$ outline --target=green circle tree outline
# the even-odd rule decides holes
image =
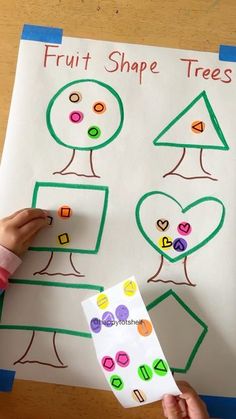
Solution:
[[[82,79],[76,80],[68,83],[58,90],[56,94],[53,96],[48,105],[46,113],[46,121],[48,129],[51,135],[55,140],[56,142],[65,147],[76,150],[93,150],[101,148],[105,146],[114,140],[119,134],[122,128],[124,120],[124,110],[122,101],[120,97],[116,91],[110,86],[100,81],[93,79]],[[59,95],[65,90],[69,87],[79,83],[83,83],[85,82],[89,82],[97,84],[103,87],[109,91],[116,99],[118,103],[120,114],[120,122],[118,127],[112,136],[101,144],[93,146],[93,145],[86,147],[77,147],[70,145],[64,143],[57,135],[52,125],[51,120],[51,111],[54,104]]]

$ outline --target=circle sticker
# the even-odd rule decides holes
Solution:
[[[129,312],[128,308],[124,305],[120,305],[116,308],[115,312],[116,316],[118,319],[118,320],[122,321],[126,321],[127,320],[129,316]]]
[[[137,286],[135,282],[131,280],[128,280],[124,282],[123,286],[124,294],[127,296],[132,296],[136,293],[137,289]]]
[[[145,336],[149,336],[152,332],[152,325],[150,321],[148,320],[141,320],[138,325],[137,328],[140,335]]]
[[[139,366],[138,370],[138,374],[141,379],[145,381],[147,381],[151,379],[153,375],[152,369],[148,366],[148,365],[144,364],[140,366]]]
[[[161,237],[158,241],[158,244],[160,248],[164,250],[168,250],[172,247],[173,241],[171,237],[167,236],[165,236]]]
[[[115,368],[115,363],[112,357],[108,356],[104,356],[101,361],[103,367],[106,371],[110,371],[109,372],[114,370]]]
[[[142,403],[147,400],[147,398],[145,394],[142,390],[138,389],[134,389],[131,394],[133,399],[137,402]]]
[[[67,219],[71,217],[72,213],[72,211],[70,207],[66,205],[64,205],[60,207],[57,212],[59,217],[64,218],[62,219]]]
[[[74,123],[78,123],[82,122],[82,121],[84,117],[83,113],[80,111],[72,111],[69,115],[69,117],[70,121]]]
[[[99,333],[101,330],[102,324],[100,319],[96,318],[92,318],[90,322],[90,326],[91,330],[95,333]]]
[[[110,383],[113,388],[117,390],[122,390],[124,388],[124,384],[122,378],[117,375],[112,375],[110,379]]]
[[[157,359],[153,362],[153,366],[152,364],[155,373],[160,376],[165,376],[167,373],[169,368],[167,362],[161,359]]]
[[[191,226],[188,222],[184,222],[184,221],[180,223],[177,228],[178,233],[184,236],[188,235],[192,232],[192,228]]]
[[[197,120],[198,121],[193,121],[191,125],[191,129],[193,133],[197,134],[201,134],[205,129],[205,123],[203,121]]]
[[[80,93],[78,92],[72,92],[69,97],[69,99],[72,103],[76,103],[80,101],[81,101],[82,97]]]
[[[101,114],[105,112],[106,110],[106,106],[104,102],[96,102],[93,106],[94,113],[95,111],[97,114]]]
[[[114,316],[111,312],[107,311],[108,312],[103,313],[102,318],[102,324],[107,327],[109,327],[113,326],[115,320]]]
[[[91,126],[88,130],[88,136],[92,139],[98,139],[101,135],[101,131],[99,127],[95,126]]]
[[[109,306],[109,301],[107,295],[102,293],[103,294],[99,294],[97,298],[97,304],[99,308],[103,310],[103,309],[107,308],[108,304]]]
[[[129,355],[127,353],[123,351],[118,351],[120,352],[117,352],[115,359],[117,363],[120,367],[127,367],[129,365],[130,361]]]
[[[181,238],[178,238],[174,240],[173,245],[174,250],[178,252],[182,252],[186,250],[187,246],[187,241],[185,239]]]
[[[165,219],[161,218],[163,219],[158,219],[156,222],[156,227],[158,231],[164,232],[164,231],[168,230],[169,226],[169,221]]]

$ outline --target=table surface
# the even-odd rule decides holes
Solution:
[[[65,36],[69,36],[162,46],[168,47],[217,52],[220,44],[236,45],[236,4],[235,0],[99,0],[0,0],[0,153],[3,146],[14,79],[19,41],[23,23],[29,23],[38,25],[62,27]],[[0,393],[0,419],[64,419],[104,417],[111,419],[115,418],[158,419],[163,418],[161,404],[157,403],[133,409],[123,409],[116,400],[111,392],[26,381],[16,380],[12,393]]]

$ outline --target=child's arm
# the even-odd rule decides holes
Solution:
[[[20,256],[27,250],[34,237],[43,227],[47,226],[47,213],[40,209],[34,209],[30,208],[21,210],[1,220],[0,221],[0,294],[7,288],[9,276],[13,274],[20,264],[21,262]]]

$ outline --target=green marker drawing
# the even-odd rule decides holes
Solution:
[[[90,247],[84,246],[71,247],[70,243],[65,247],[60,240],[54,240],[55,244],[50,246],[46,243],[42,246],[36,245],[31,245],[28,250],[37,251],[46,251],[50,252],[50,257],[45,267],[35,272],[34,275],[38,274],[41,275],[55,275],[55,273],[50,272],[48,269],[53,259],[55,252],[69,253],[69,264],[72,270],[69,274],[79,277],[85,277],[75,267],[72,258],[72,254],[76,253],[89,254],[97,254],[99,250],[103,233],[106,218],[108,203],[109,190],[107,186],[92,185],[72,184],[49,182],[36,182],[35,185],[32,198],[32,208],[41,207],[47,208],[47,202],[42,202],[42,195],[47,192],[48,189],[51,189],[51,193],[55,193],[60,196],[63,204],[63,196],[64,190],[71,191],[72,195],[74,196],[78,195],[78,199],[84,192],[91,193],[95,192],[103,195],[103,203],[99,217],[99,225],[97,231],[94,231],[94,242]],[[50,231],[50,238],[52,235],[53,227],[59,220],[55,209],[54,208],[56,214],[51,227],[49,227]],[[57,235],[57,237],[68,237],[67,233],[63,231],[63,235]],[[63,229],[67,227],[69,222],[76,222],[67,220],[64,224]],[[58,275],[64,273],[60,272],[57,272]],[[74,219],[72,215],[71,220]],[[79,213],[80,208],[78,208]]]
[[[6,324],[0,323],[0,330],[12,330],[31,331],[32,333],[28,346],[24,352],[14,363],[14,365],[19,364],[35,363],[55,368],[66,368],[67,366],[62,361],[59,355],[56,343],[56,334],[64,334],[84,338],[92,338],[91,333],[83,330],[74,330],[55,327],[40,326],[32,324],[24,325],[26,324]],[[78,284],[74,283],[62,282],[44,281],[29,279],[19,279],[11,278],[8,282],[19,286],[26,285],[30,286],[55,287],[64,289],[66,293],[66,289],[83,290],[88,290],[95,291],[99,293],[104,291],[104,287],[99,285],[82,283]],[[46,332],[48,336],[48,352],[51,352],[50,361],[45,363],[45,359],[40,360],[35,358],[31,359],[32,346],[37,346],[38,334],[37,332]],[[0,321],[1,319],[1,313],[4,306],[4,299],[5,293],[1,295],[0,306]]]
[[[214,111],[209,100],[206,92],[202,91],[199,95],[174,118],[157,136],[153,141],[154,146],[164,146],[182,148],[183,152],[178,162],[173,169],[167,172],[163,177],[174,175],[188,180],[193,179],[209,179],[214,181],[218,181],[203,166],[203,149],[227,151],[229,147]],[[181,134],[176,133],[178,128]],[[195,106],[195,114],[192,114]],[[191,149],[196,151],[190,153]],[[196,153],[198,153],[198,157],[196,160]],[[199,105],[203,108],[199,110]],[[193,168],[194,164],[197,167]]]
[[[146,306],[148,312],[150,312],[157,307],[164,301],[170,297],[175,299],[175,300],[188,314],[191,318],[201,326],[202,330],[199,335],[187,359],[184,368],[176,365],[171,366],[170,368],[172,372],[182,373],[186,373],[190,368],[199,349],[208,331],[208,326],[201,320],[199,316],[197,316],[183,300],[171,289],[166,292],[154,300]],[[153,366],[154,367],[154,361]]]
[[[143,195],[138,202],[135,210],[136,222],[139,230],[145,239],[161,256],[161,262],[157,271],[153,276],[149,278],[147,282],[171,282],[180,285],[196,286],[190,281],[187,271],[187,257],[204,246],[217,235],[223,225],[225,217],[225,208],[223,202],[217,198],[210,196],[203,197],[191,203],[183,209],[182,205],[173,197],[163,192],[157,191],[152,191]],[[158,214],[158,201],[160,197],[160,202],[163,197],[167,199],[166,204],[168,209],[168,200],[175,203],[177,207],[176,217],[180,214],[186,215],[191,220],[191,210],[192,210],[204,203],[209,203],[213,202],[216,203],[220,210],[220,214],[217,219],[216,226],[199,241],[195,240],[194,244],[186,247],[184,245],[181,252],[176,246],[176,252],[171,246],[172,251],[160,245],[160,240],[154,241],[154,236],[150,237],[150,230],[148,234],[142,218],[142,212],[144,207],[149,204],[150,200],[156,201],[155,206],[152,210],[154,212],[153,217],[159,219]],[[157,279],[163,266],[164,260],[165,259],[172,263],[176,262],[184,258],[184,274],[186,281],[184,282],[176,282],[172,280],[167,280]],[[177,232],[178,222],[172,226],[173,231],[176,235],[176,241],[183,243],[186,242],[186,236],[180,238]],[[155,237],[162,237],[163,241],[168,237],[160,232],[158,232],[153,223],[153,231],[157,232]],[[214,219],[214,214],[210,214],[209,220]],[[200,228],[201,228],[201,224],[199,219]],[[206,216],[205,212],[202,216]],[[193,231],[190,235],[194,235]],[[173,246],[175,242],[173,241]]]
[[[72,155],[70,161],[62,170],[56,171],[52,174],[84,176],[83,177],[101,178],[95,172],[93,164],[93,151],[102,148],[109,144],[118,137],[122,128],[124,120],[124,110],[122,100],[116,91],[110,86],[100,81],[93,79],[83,79],[70,82],[59,89],[49,102],[46,112],[46,123],[50,134],[55,141],[60,145],[67,148],[72,149]],[[80,157],[84,164],[87,159],[87,170],[83,171],[78,171],[80,164]],[[81,158],[80,151],[84,152]]]

